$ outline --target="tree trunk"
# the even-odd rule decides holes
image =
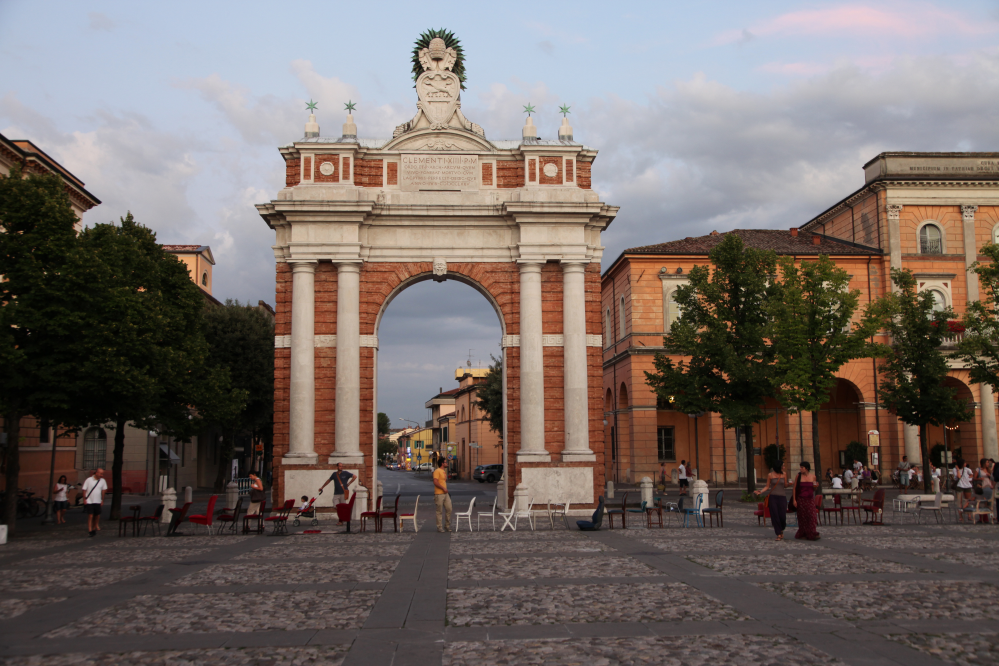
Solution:
[[[122,481],[122,474],[124,447],[126,419],[119,416],[116,422],[113,453],[112,472],[112,499],[110,511],[110,520],[119,520],[121,513]]]
[[[816,478],[817,491],[821,489],[822,484],[824,477],[822,470],[821,455],[821,446],[819,432],[819,411],[811,411],[812,422],[811,427],[812,433],[813,467]]]
[[[215,488],[217,492],[224,492],[228,481],[227,481],[231,467],[231,460],[233,451],[234,443],[231,437],[229,438],[223,438],[219,458],[219,466],[215,483]]]
[[[17,495],[20,468],[19,459],[19,435],[21,414],[16,410],[12,410],[4,415],[5,421],[5,430],[7,434],[6,459],[4,506],[2,511],[3,521],[8,527],[8,538],[14,536],[16,529],[16,520],[18,493]]]
[[[923,423],[920,427],[920,445],[922,462],[924,485],[924,493],[930,494],[932,486],[932,481],[929,470],[929,457],[927,437],[927,425]]]
[[[751,493],[756,490],[755,475],[755,468],[753,450],[753,428],[750,424],[749,426],[743,426],[743,431],[746,435],[746,445],[745,449],[746,461],[747,483],[747,490]]]

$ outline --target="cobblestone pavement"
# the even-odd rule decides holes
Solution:
[[[438,534],[427,510],[419,531],[344,534],[326,520],[321,534],[302,534],[310,526],[292,528],[290,536],[249,535],[160,537],[116,537],[116,524],[107,521],[100,537],[89,539],[71,530],[53,530],[18,538],[0,550],[0,666],[221,664],[241,666],[387,664],[391,665],[592,664],[780,665],[829,664],[918,666],[999,664],[999,527],[955,524],[823,525],[821,542],[775,541],[771,526],[757,526],[753,504],[739,504],[735,492],[725,506],[725,528],[646,528],[640,519],[627,528],[585,533],[542,519],[534,532],[522,522],[517,531]]]

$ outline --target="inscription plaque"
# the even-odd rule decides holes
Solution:
[[[430,190],[434,191],[451,190],[475,190],[479,188],[478,155],[456,154],[437,154],[402,154],[400,162],[399,185],[401,190],[411,191]]]

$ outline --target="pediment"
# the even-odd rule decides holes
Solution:
[[[497,150],[490,142],[474,133],[463,130],[435,130],[428,129],[408,132],[394,139],[384,146],[383,150],[392,150],[422,152],[428,152],[441,151],[445,152],[466,151],[478,152],[487,151],[492,152]]]

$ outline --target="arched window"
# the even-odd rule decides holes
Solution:
[[[605,317],[605,335],[604,346],[607,347],[613,343],[613,318],[611,309],[607,307]]]
[[[618,339],[621,340],[625,338],[626,332],[625,298],[625,297],[621,295],[619,305],[619,335]]]
[[[605,411],[612,411],[614,407],[613,404],[613,394],[611,389],[607,389],[605,400]]]
[[[919,230],[920,254],[943,254],[943,247],[942,236],[940,228],[934,224],[926,224]]]
[[[208,274],[207,272],[208,271],[204,272],[201,279],[201,283],[202,285],[207,287],[208,283]]]
[[[106,434],[103,429],[94,427],[87,430],[84,437],[84,446],[83,469],[89,472],[97,468],[104,468],[106,464]]]
[[[992,242],[996,244],[999,244],[999,225],[997,225],[993,228],[992,235]]]
[[[618,409],[627,409],[629,406],[628,390],[626,384],[622,383],[620,387],[618,403]]]
[[[941,291],[931,288],[930,293],[933,297],[934,302],[933,307],[933,312],[939,312],[943,310],[947,307],[945,295]]]

